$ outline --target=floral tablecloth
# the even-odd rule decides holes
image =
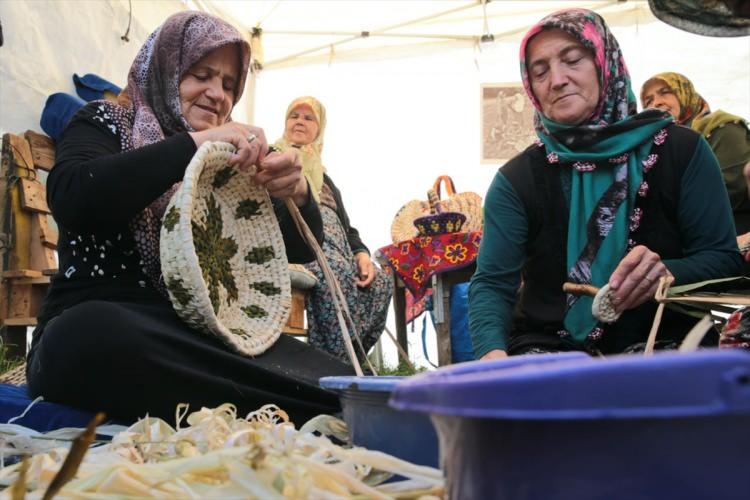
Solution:
[[[421,236],[383,247],[378,250],[376,255],[379,260],[391,267],[414,297],[415,301],[421,300],[430,283],[431,278],[434,274],[462,268],[473,263],[476,259],[479,249],[482,233],[478,231],[468,232],[449,233],[431,236]]]

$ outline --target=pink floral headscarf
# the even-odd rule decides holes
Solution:
[[[546,16],[527,32],[520,46],[520,67],[523,84],[532,103],[537,110],[535,124],[538,131],[544,129],[541,118],[541,107],[533,92],[528,74],[526,57],[527,45],[532,38],[543,30],[560,29],[568,33],[578,40],[582,45],[592,51],[599,78],[600,94],[597,108],[589,120],[580,125],[604,126],[618,122],[636,113],[636,100],[631,88],[630,76],[617,41],[600,15],[592,11],[584,9],[565,9]]]

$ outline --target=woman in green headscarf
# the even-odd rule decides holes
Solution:
[[[319,203],[325,232],[323,252],[347,299],[348,308],[365,351],[370,350],[384,330],[393,285],[391,275],[374,265],[357,229],[351,225],[340,192],[326,172],[321,159],[326,120],[326,112],[324,107],[315,97],[306,96],[295,99],[288,107],[285,117],[285,133],[273,146],[282,150],[296,149],[303,168],[303,173],[309,183],[312,194]],[[308,333],[309,344],[329,352],[348,362],[334,304],[321,269],[316,262],[305,265],[319,279],[307,303]]]
[[[750,203],[748,199],[748,190],[742,168],[750,161],[750,131],[746,120],[721,110],[712,111],[707,103],[695,89],[691,81],[683,75],[673,72],[665,72],[653,76],[644,83],[641,90],[641,103],[644,108],[656,108],[670,113],[678,124],[690,127],[704,136],[716,156],[720,166],[733,210],[737,234],[742,235],[741,240],[750,240],[750,235],[744,234],[750,231]]]
[[[646,340],[657,306],[652,300],[661,277],[671,276],[679,284],[738,275],[743,264],[736,244],[729,203],[715,158],[705,140],[689,128],[675,126],[670,115],[655,109],[637,114],[629,74],[618,44],[600,15],[586,9],[570,9],[550,14],[529,30],[521,44],[520,63],[523,85],[536,111],[535,126],[539,141],[506,163],[496,175],[486,197],[484,234],[469,294],[470,328],[476,357],[487,360],[513,354],[574,350],[605,354],[637,349]],[[592,313],[592,298],[563,293],[563,282],[610,287],[615,311],[622,315],[612,324],[597,320]],[[694,323],[695,319],[667,310],[658,335],[664,347],[680,342]]]

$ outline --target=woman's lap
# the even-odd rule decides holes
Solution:
[[[248,358],[231,352],[219,339],[189,329],[177,316],[168,304],[156,305],[91,301],[70,308],[48,323],[37,345],[29,356],[28,377],[30,394],[43,396],[49,400],[93,411],[104,411],[118,418],[133,419],[149,414],[172,420],[177,403],[188,402],[193,410],[227,402],[235,404],[242,415],[268,403],[275,403],[290,414],[297,423],[318,414],[338,411],[338,401],[335,395],[318,387],[317,378],[328,375],[351,375],[351,368],[330,356],[284,334],[264,355]]]
[[[376,279],[366,288],[358,288],[355,282],[358,272],[356,261],[350,250],[346,236],[335,212],[327,207],[322,207],[322,211],[326,237],[323,247],[329,266],[339,282],[350,312],[365,349],[369,350],[382,333],[393,288],[390,275],[381,269],[376,269]],[[318,264],[314,263],[305,266],[318,277],[318,284],[312,291],[307,307],[309,327],[309,340],[311,344],[342,359],[348,359],[341,334],[335,307],[326,281]]]

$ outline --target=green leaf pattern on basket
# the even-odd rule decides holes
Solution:
[[[228,166],[217,171],[215,175],[213,180],[212,185],[215,189],[219,189],[227,184],[231,178],[237,174],[237,172],[233,167]]]
[[[190,301],[192,296],[189,290],[185,288],[182,280],[176,277],[175,277],[168,280],[167,286],[173,296],[183,308],[187,306]]]
[[[259,247],[254,247],[249,251],[245,257],[246,261],[252,264],[263,264],[275,258],[275,254],[274,250],[272,246],[261,246]]]
[[[230,259],[238,252],[238,245],[232,237],[222,237],[223,227],[223,222],[220,209],[212,193],[207,203],[207,209],[204,227],[193,220],[192,225],[193,238],[196,252],[214,311],[217,315],[221,304],[219,292],[219,286],[223,286],[227,293],[227,305],[238,298],[238,292],[234,276],[230,264]]]
[[[248,317],[252,319],[261,318],[267,316],[267,312],[262,308],[256,305],[248,305],[250,306],[243,307],[242,310]]]
[[[275,286],[273,282],[267,281],[260,282],[251,283],[250,288],[254,289],[267,296],[278,295],[281,293],[281,289]]]
[[[230,328],[229,330],[234,334],[240,336],[247,337],[248,335],[246,331],[242,329],[238,328]]]
[[[169,231],[173,231],[175,227],[179,221],[180,217],[179,209],[173,205],[164,217],[163,222],[163,226]]]
[[[261,215],[260,209],[261,205],[259,201],[251,199],[247,199],[240,202],[236,210],[236,218],[238,219],[242,218],[246,219],[250,219],[252,217]]]

